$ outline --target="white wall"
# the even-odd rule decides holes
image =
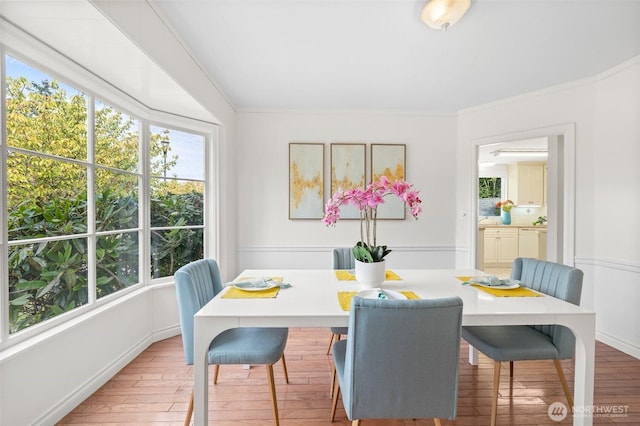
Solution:
[[[0,425],[50,425],[55,423],[107,381],[155,340],[164,339],[179,332],[175,301],[175,289],[172,285],[138,290],[115,303],[107,304],[87,315],[79,317],[24,344],[20,344],[0,354]]]
[[[585,272],[582,305],[596,311],[597,331],[599,339],[640,358],[640,328],[629,325],[640,323],[637,305],[640,294],[639,280],[640,266],[640,224],[634,220],[640,212],[640,176],[637,161],[640,156],[640,123],[637,118],[640,114],[640,56],[593,78],[459,112],[458,126],[457,201],[460,210],[470,209],[470,187],[475,181],[470,163],[473,140],[575,122],[576,157],[575,195],[575,259],[567,259]],[[469,220],[459,220],[456,229],[458,248],[469,247],[473,222]],[[459,267],[470,266],[471,255],[459,259]]]
[[[400,114],[365,112],[238,112],[236,134],[238,161],[236,172],[239,204],[238,217],[238,271],[248,268],[322,268],[331,266],[330,248],[340,246],[353,246],[359,239],[358,221],[339,221],[335,228],[328,228],[319,220],[288,220],[288,151],[290,142],[325,142],[325,201],[329,196],[330,143],[366,143],[368,151],[370,143],[391,143],[406,144],[406,179],[420,191],[424,210],[417,222],[410,216],[405,221],[390,220],[378,222],[378,242],[388,245],[395,251],[387,257],[390,267],[418,267],[439,268],[453,267],[455,260],[455,157],[456,117],[452,115]]]
[[[607,72],[597,82],[595,94],[595,123],[594,130],[592,202],[589,207],[593,212],[592,254],[577,260],[593,269],[593,299],[597,314],[597,327],[599,338],[640,357],[640,311],[636,303],[640,300],[640,225],[640,170],[638,162],[640,156],[640,56],[635,59]]]

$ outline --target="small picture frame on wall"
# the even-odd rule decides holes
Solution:
[[[289,143],[289,219],[293,220],[302,219],[322,219],[324,210],[324,143]]]
[[[365,169],[366,165],[366,144],[331,143],[331,170],[330,197],[338,190],[348,190],[365,186],[366,173]],[[359,219],[359,212],[356,206],[350,205],[345,205],[341,207],[341,219]]]
[[[392,182],[399,180],[406,180],[406,144],[371,144],[371,176],[373,182],[377,180],[384,175]],[[378,207],[378,219],[406,219],[406,212],[404,203],[398,198],[387,197],[384,203]]]

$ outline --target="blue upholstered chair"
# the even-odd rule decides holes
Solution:
[[[353,254],[352,248],[335,248],[332,252],[332,268],[335,270],[351,270],[355,269],[355,258]],[[331,347],[334,341],[339,341],[342,335],[346,335],[348,331],[348,327],[331,327],[331,338],[327,350],[327,354],[331,352]],[[332,390],[333,388],[333,382],[332,384]]]
[[[564,326],[552,325],[544,325],[528,326],[465,326],[462,330],[462,336],[471,345],[494,360],[494,377],[491,422],[492,426],[496,424],[497,407],[501,362],[510,361],[510,376],[513,377],[513,361],[530,360],[553,360],[563,389],[570,407],[573,407],[573,399],[565,378],[560,360],[574,357],[575,338],[572,332]],[[522,285],[529,288],[566,301],[576,305],[580,303],[582,288],[583,272],[575,268],[551,262],[519,257],[513,264],[511,278],[520,280]]]
[[[354,297],[351,307],[348,338],[335,343],[333,347],[333,357],[340,387],[334,392],[331,417],[334,421],[338,397],[342,394],[344,408],[353,425],[358,425],[361,419],[404,419],[433,418],[437,426],[440,418],[454,419],[456,415],[458,383],[458,371],[463,301],[458,297],[418,300],[383,300]]]
[[[286,383],[288,380],[284,352],[288,336],[288,328],[235,328],[227,330],[216,337],[209,347],[208,362],[215,365],[213,383],[216,384],[220,364],[265,364],[267,368],[267,375],[271,392],[275,424],[279,425],[279,421],[273,371],[273,364],[282,358]],[[193,347],[194,329],[194,314],[223,289],[219,269],[216,261],[212,259],[202,259],[190,263],[177,270],[174,276],[178,302],[184,352],[186,364],[192,365],[194,361]],[[192,390],[185,425],[189,425],[193,409],[193,392]]]

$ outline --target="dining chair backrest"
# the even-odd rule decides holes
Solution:
[[[462,300],[457,297],[417,300],[379,300],[354,297],[351,308],[344,369],[344,381],[341,385],[343,403],[350,419],[377,418],[455,418],[457,401],[458,373],[462,310]]]
[[[182,336],[185,359],[186,364],[191,365],[193,361],[194,315],[208,302],[223,289],[219,268],[217,262],[212,259],[200,259],[192,262],[180,268],[174,274]]]
[[[353,254],[352,248],[349,247],[345,248],[334,248],[332,254],[333,254],[332,267],[334,269],[342,269],[346,270],[355,268],[355,258]]]
[[[512,266],[511,278],[521,281],[521,285],[576,305],[580,304],[582,290],[583,274],[582,270],[565,265],[552,262],[528,258],[516,258]],[[575,344],[575,338],[572,332],[564,326],[552,325],[537,325],[531,327],[551,338],[554,344],[558,349],[561,359],[572,358],[574,354]]]

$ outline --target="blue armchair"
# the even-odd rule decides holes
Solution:
[[[456,418],[460,339],[463,303],[459,297],[419,300],[383,300],[354,297],[351,307],[348,338],[334,343],[333,356],[339,387],[334,393],[330,420],[334,421],[338,397],[342,393],[343,403],[348,418],[357,426],[361,419],[402,419],[433,418],[438,426],[440,418]]]
[[[226,331],[217,336],[210,345],[208,357],[208,362],[215,365],[213,384],[217,383],[219,364],[265,364],[267,368],[267,375],[271,392],[275,425],[279,424],[277,403],[273,373],[273,364],[282,358],[285,379],[288,384],[288,378],[284,354],[288,333],[288,328],[235,328]],[[209,301],[223,289],[219,269],[216,261],[211,259],[202,259],[190,263],[177,270],[174,276],[178,303],[184,353],[186,364],[191,365],[194,361],[193,347],[194,329],[194,315]],[[193,409],[193,393],[192,391],[185,425],[189,425]]]
[[[575,338],[571,331],[565,327],[556,325],[545,325],[525,326],[465,326],[462,330],[462,337],[471,345],[494,360],[494,379],[492,401],[491,426],[496,424],[498,395],[501,365],[503,361],[510,361],[510,376],[513,377],[513,361],[530,360],[553,360],[563,389],[570,407],[573,408],[573,399],[565,378],[560,360],[574,357]],[[521,285],[579,306],[582,290],[583,272],[575,268],[551,262],[525,258],[517,258],[513,263],[511,278],[521,280]]]

